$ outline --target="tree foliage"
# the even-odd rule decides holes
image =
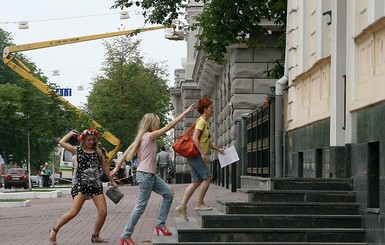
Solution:
[[[141,41],[132,41],[130,37],[120,37],[104,43],[106,50],[105,61],[103,65],[103,74],[98,76],[94,79],[93,88],[88,98],[88,106],[91,116],[103,126],[104,130],[108,130],[117,136],[121,141],[124,147],[127,147],[133,140],[136,134],[138,124],[145,113],[154,113],[160,117],[162,126],[167,122],[167,112],[170,111],[170,96],[168,87],[165,78],[165,69],[158,64],[145,64],[138,50]]]
[[[195,47],[204,51],[207,58],[218,63],[222,63],[228,47],[233,44],[246,44],[251,47],[261,47],[259,43],[252,38],[247,38],[247,36],[253,37],[256,33],[263,34],[267,32],[267,29],[260,25],[262,19],[273,20],[276,25],[282,26],[283,31],[286,24],[286,0],[277,0],[273,1],[269,0],[213,0],[207,1],[202,1],[205,5],[203,11],[194,18],[196,22],[189,28],[193,30],[201,27],[201,31],[198,35],[199,41]],[[113,8],[128,8],[134,5],[143,7],[143,13],[146,22],[167,25],[171,24],[172,20],[180,18],[180,12],[185,9],[187,2],[184,0],[164,0],[160,1],[154,0],[115,0]],[[282,57],[275,62],[277,65],[275,69],[268,74],[281,77],[283,70],[284,53],[285,41],[285,32],[282,32],[282,37],[276,46],[283,52]]]
[[[85,124],[89,120],[86,118],[79,118],[77,114],[71,109],[65,109],[66,107],[60,103],[55,93],[48,95],[43,93],[8,67],[2,61],[0,63],[0,153],[7,163],[18,165],[27,161],[28,157],[28,132],[30,135],[31,159],[31,167],[33,171],[38,169],[39,165],[47,161],[51,161],[51,154],[55,145],[53,139],[62,136],[65,131]],[[27,65],[34,75],[49,86],[55,89],[55,85],[47,83],[47,79],[34,63],[30,61],[22,54],[16,54],[17,58]],[[9,33],[0,29],[0,49],[2,50],[7,46],[13,46],[12,39]]]

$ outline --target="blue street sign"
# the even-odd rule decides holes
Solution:
[[[59,94],[61,96],[72,96],[72,89],[70,88],[60,88],[55,90],[57,94]]]

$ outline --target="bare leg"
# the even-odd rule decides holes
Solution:
[[[201,184],[203,182],[194,182],[190,184],[187,188],[184,194],[181,204],[185,206],[186,206],[191,197],[195,191]]]
[[[210,176],[204,180],[200,185],[201,189],[199,194],[198,195],[198,200],[196,201],[203,203],[204,198],[210,185],[213,178],[214,177]]]
[[[59,229],[71,220],[78,214],[84,203],[86,199],[86,198],[83,194],[79,194],[75,196],[72,203],[70,211],[66,213],[59,218],[54,226],[54,230],[59,231]],[[57,232],[55,232],[52,228],[50,231],[50,240],[54,242],[56,242],[56,240]]]
[[[201,182],[192,182],[187,188],[184,194],[181,204],[176,207],[177,212],[187,221],[188,221],[187,212],[186,213],[187,208],[187,206],[186,208],[187,203],[197,188],[200,186]]]
[[[99,235],[100,232],[105,222],[107,214],[107,206],[105,198],[106,197],[102,194],[96,196],[93,196],[92,200],[97,208],[98,212],[98,214],[97,218],[95,222],[94,231],[91,240],[93,242],[100,242],[104,243],[108,242],[108,240],[100,238]]]
[[[106,219],[107,213],[107,206],[105,198],[106,197],[102,194],[95,196],[92,198],[94,203],[97,208],[98,212],[98,215],[95,224],[94,230],[94,234],[99,234],[100,231],[103,226]]]

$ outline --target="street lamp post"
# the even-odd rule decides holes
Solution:
[[[28,163],[27,161],[28,167],[28,181],[30,191],[32,189],[31,178],[31,171],[30,158],[31,160],[30,153],[30,131],[28,127],[27,137],[28,149]]]
[[[27,133],[27,161],[28,179],[28,187],[31,191],[32,188],[31,179],[31,172],[30,159],[31,161],[30,152],[30,136],[31,132],[29,126],[30,128],[29,121],[29,116],[22,112],[16,112],[17,115],[27,120],[27,128],[28,126]]]
[[[52,180],[52,187],[55,187],[55,176],[56,178],[55,169],[55,161],[56,151],[56,147],[55,142],[53,142],[53,146],[52,159],[52,177],[53,175]]]

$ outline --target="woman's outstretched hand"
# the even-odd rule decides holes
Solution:
[[[194,111],[194,105],[195,103],[191,104],[185,111],[186,113]]]

